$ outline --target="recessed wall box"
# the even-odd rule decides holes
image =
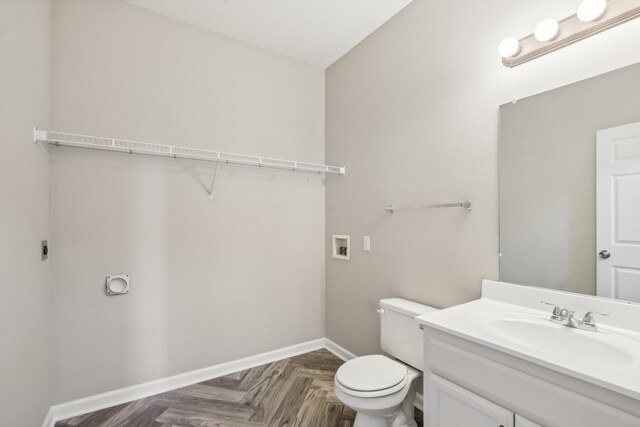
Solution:
[[[344,260],[350,260],[350,235],[332,235],[332,252],[333,258]]]

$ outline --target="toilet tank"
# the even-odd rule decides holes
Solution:
[[[423,336],[415,317],[432,312],[437,311],[438,309],[411,301],[398,298],[380,299],[381,316],[380,314],[381,330],[381,346],[382,350],[399,360],[421,371],[423,370]]]

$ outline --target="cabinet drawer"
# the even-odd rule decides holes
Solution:
[[[459,427],[463,426],[484,427],[514,427],[514,413],[478,395],[455,384],[435,374],[429,374],[428,380],[432,387],[429,397],[430,419],[430,425],[441,427]]]
[[[543,426],[532,421],[516,413],[515,418],[515,426],[518,427],[543,427]]]

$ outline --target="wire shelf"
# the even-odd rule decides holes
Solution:
[[[334,166],[265,157],[238,154],[183,147],[124,140],[119,139],[88,136],[50,131],[34,129],[34,142],[44,142],[55,145],[117,152],[178,158],[183,159],[207,161],[269,168],[290,170],[298,172],[345,174],[346,168],[342,166]]]

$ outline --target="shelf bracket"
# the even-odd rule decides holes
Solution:
[[[47,135],[46,131],[40,130],[38,130],[35,126],[33,129],[33,143],[37,143],[41,141],[46,141],[47,139]]]
[[[209,193],[209,200],[213,200],[213,191],[217,175],[217,173],[220,161],[216,161],[213,173],[212,181],[210,186]]]

